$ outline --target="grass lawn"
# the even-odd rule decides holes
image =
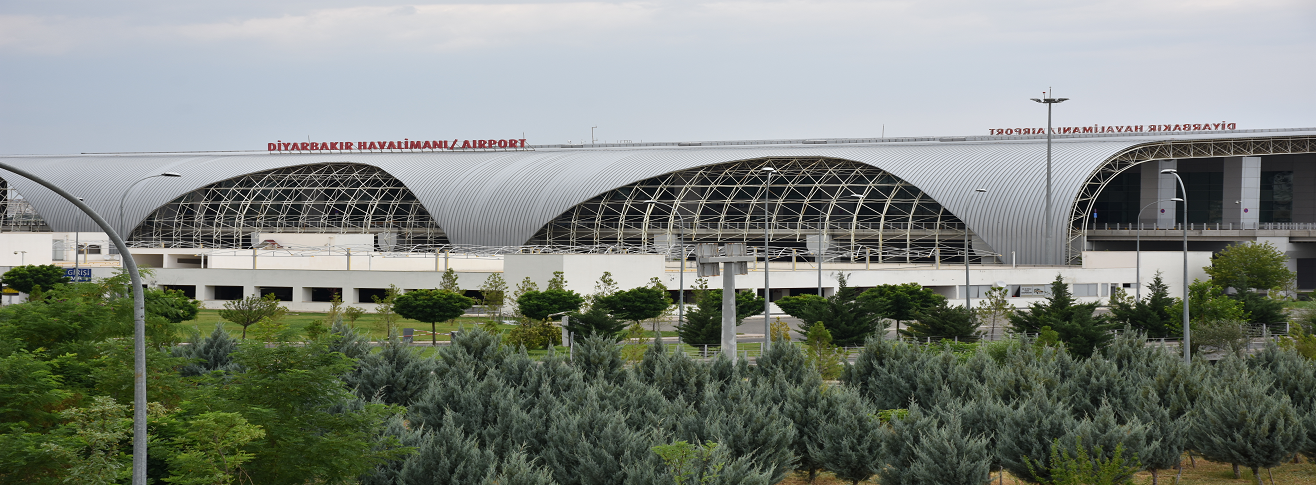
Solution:
[[[1234,479],[1231,465],[1206,461],[1198,457],[1196,461],[1196,467],[1192,467],[1185,455],[1183,475],[1178,483],[1196,485],[1243,485],[1253,483],[1251,470],[1241,469],[1242,479]],[[1271,470],[1274,475],[1274,483],[1294,485],[1316,485],[1316,465],[1305,461],[1300,464],[1286,464]],[[850,482],[837,479],[828,473],[824,473],[816,480],[815,485],[842,485]],[[787,475],[781,485],[807,485],[807,475]],[[1159,473],[1158,483],[1165,485],[1174,484],[1175,470],[1164,470]],[[1151,484],[1151,474],[1143,471],[1135,476],[1133,484]],[[1004,480],[1005,485],[1023,485],[1029,483],[1017,479],[1007,473]],[[1260,473],[1264,483],[1270,484],[1270,476],[1264,468]],[[997,473],[993,473],[992,485],[1000,483]],[[877,483],[876,479],[860,483]]]

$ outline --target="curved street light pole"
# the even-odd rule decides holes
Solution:
[[[137,266],[122,238],[104,219],[81,200],[52,183],[26,171],[0,161],[0,170],[8,171],[33,181],[51,190],[71,203],[88,216],[106,233],[122,256],[125,269],[129,272],[132,287],[134,326],[134,395],[133,418],[133,456],[132,485],[146,485],[147,434],[146,417],[147,406],[145,374],[146,368],[144,311],[144,296],[141,279]]]
[[[1139,212],[1135,220],[1138,225],[1136,233],[1135,243],[1136,265],[1136,282],[1137,286],[1135,299],[1140,300],[1141,296],[1140,261],[1140,238],[1142,230],[1141,214],[1147,208],[1158,203],[1168,201],[1173,201],[1178,202],[1184,199],[1177,198],[1162,199],[1152,202],[1144,206]]]
[[[680,215],[678,209],[674,205],[661,202],[653,199],[645,200],[645,204],[655,204],[664,205],[672,209],[672,213],[676,216],[679,221],[678,232],[678,245],[680,253],[680,271],[678,281],[678,316],[677,327],[681,326],[684,322],[683,318],[684,308],[684,285],[683,281],[685,270],[685,262],[686,256],[683,238],[683,216]],[[679,349],[681,342],[679,332],[677,335],[677,344]]]
[[[1179,199],[1183,204],[1184,221],[1181,225],[1183,237],[1183,282],[1182,286],[1183,298],[1183,312],[1182,316],[1183,334],[1183,356],[1186,364],[1191,364],[1190,341],[1189,290],[1188,271],[1188,226],[1187,222],[1188,218],[1186,198],[1186,188],[1182,179],[1175,169],[1163,169],[1159,173],[1173,175],[1176,179],[1183,196]]]
[[[118,219],[118,229],[121,235],[131,236],[127,233],[124,224],[124,210],[126,198],[129,192],[139,183],[152,178],[161,177],[181,177],[181,174],[174,172],[166,172],[152,175],[141,178],[129,185],[122,195],[119,206]]]

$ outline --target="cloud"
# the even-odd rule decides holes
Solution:
[[[1022,49],[1041,44],[1075,42],[1077,47],[1101,49],[1103,45],[1128,45],[1140,39],[1171,39],[1176,35],[1199,37],[1204,30],[1218,29],[1221,36],[1252,23],[1274,21],[1272,14],[1293,13],[1289,21],[1311,20],[1312,6],[1293,0],[1231,0],[1177,1],[1113,0],[1080,3],[1028,0],[985,2],[964,0],[936,1],[783,0],[779,1],[561,2],[497,3],[448,3],[405,5],[361,5],[299,10],[273,15],[264,10],[225,12],[210,17],[223,20],[197,21],[195,12],[173,20],[144,12],[84,17],[34,14],[0,15],[0,52],[46,55],[164,45],[218,46],[247,45],[284,53],[325,56],[346,51],[463,52],[505,47],[576,46],[590,45],[739,44],[800,40],[856,39],[911,51],[946,46],[997,43]]]

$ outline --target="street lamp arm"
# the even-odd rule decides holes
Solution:
[[[147,438],[146,415],[147,408],[145,379],[146,369],[144,310],[144,296],[141,279],[137,266],[124,241],[104,219],[81,200],[54,184],[26,171],[0,161],[0,170],[8,171],[42,185],[65,199],[91,218],[106,233],[121,255],[124,267],[128,271],[132,287],[134,324],[134,362],[135,374],[134,378],[133,457],[132,480],[133,485],[146,485]]]

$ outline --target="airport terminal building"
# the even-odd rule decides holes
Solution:
[[[570,257],[598,262],[621,254],[656,260],[654,274],[668,279],[693,243],[744,243],[776,270],[803,274],[796,283],[788,275],[783,283],[807,289],[819,245],[827,272],[849,271],[874,284],[898,277],[892,270],[953,295],[979,295],[979,286],[1043,283],[1049,280],[1012,283],[1000,273],[964,284],[965,259],[978,270],[1045,271],[1080,276],[1124,260],[1140,237],[1143,251],[1181,251],[1182,228],[1188,229],[1189,249],[1199,260],[1235,241],[1267,241],[1289,254],[1303,291],[1316,286],[1316,129],[1230,130],[1219,124],[1056,130],[1049,149],[1044,129],[994,129],[989,136],[552,145],[535,145],[514,139],[417,141],[274,142],[258,152],[132,153],[2,157],[4,161],[37,174],[76,194],[127,236],[139,261],[159,268],[158,284],[189,286],[204,300],[220,300],[212,287],[232,287],[210,270],[359,272],[327,286],[335,289],[362,288],[353,279],[413,278],[404,287],[421,287],[444,266],[464,271],[463,286],[475,288],[488,273],[504,271],[512,282],[541,270],[509,267],[529,254],[555,258],[560,267]],[[38,237],[25,262],[41,261],[41,244],[49,244],[48,259],[59,264],[93,266],[115,260],[93,221],[46,188],[1,170],[0,235]],[[1129,285],[1136,276],[1102,275],[1089,297],[1109,296],[1109,285]],[[1173,258],[1162,252],[1142,262],[1169,273]],[[312,287],[294,286],[290,302],[314,301]],[[958,283],[936,276],[959,264]],[[0,267],[19,263],[9,251],[0,251]],[[266,291],[254,279],[244,291]],[[261,281],[282,277],[262,272]]]

